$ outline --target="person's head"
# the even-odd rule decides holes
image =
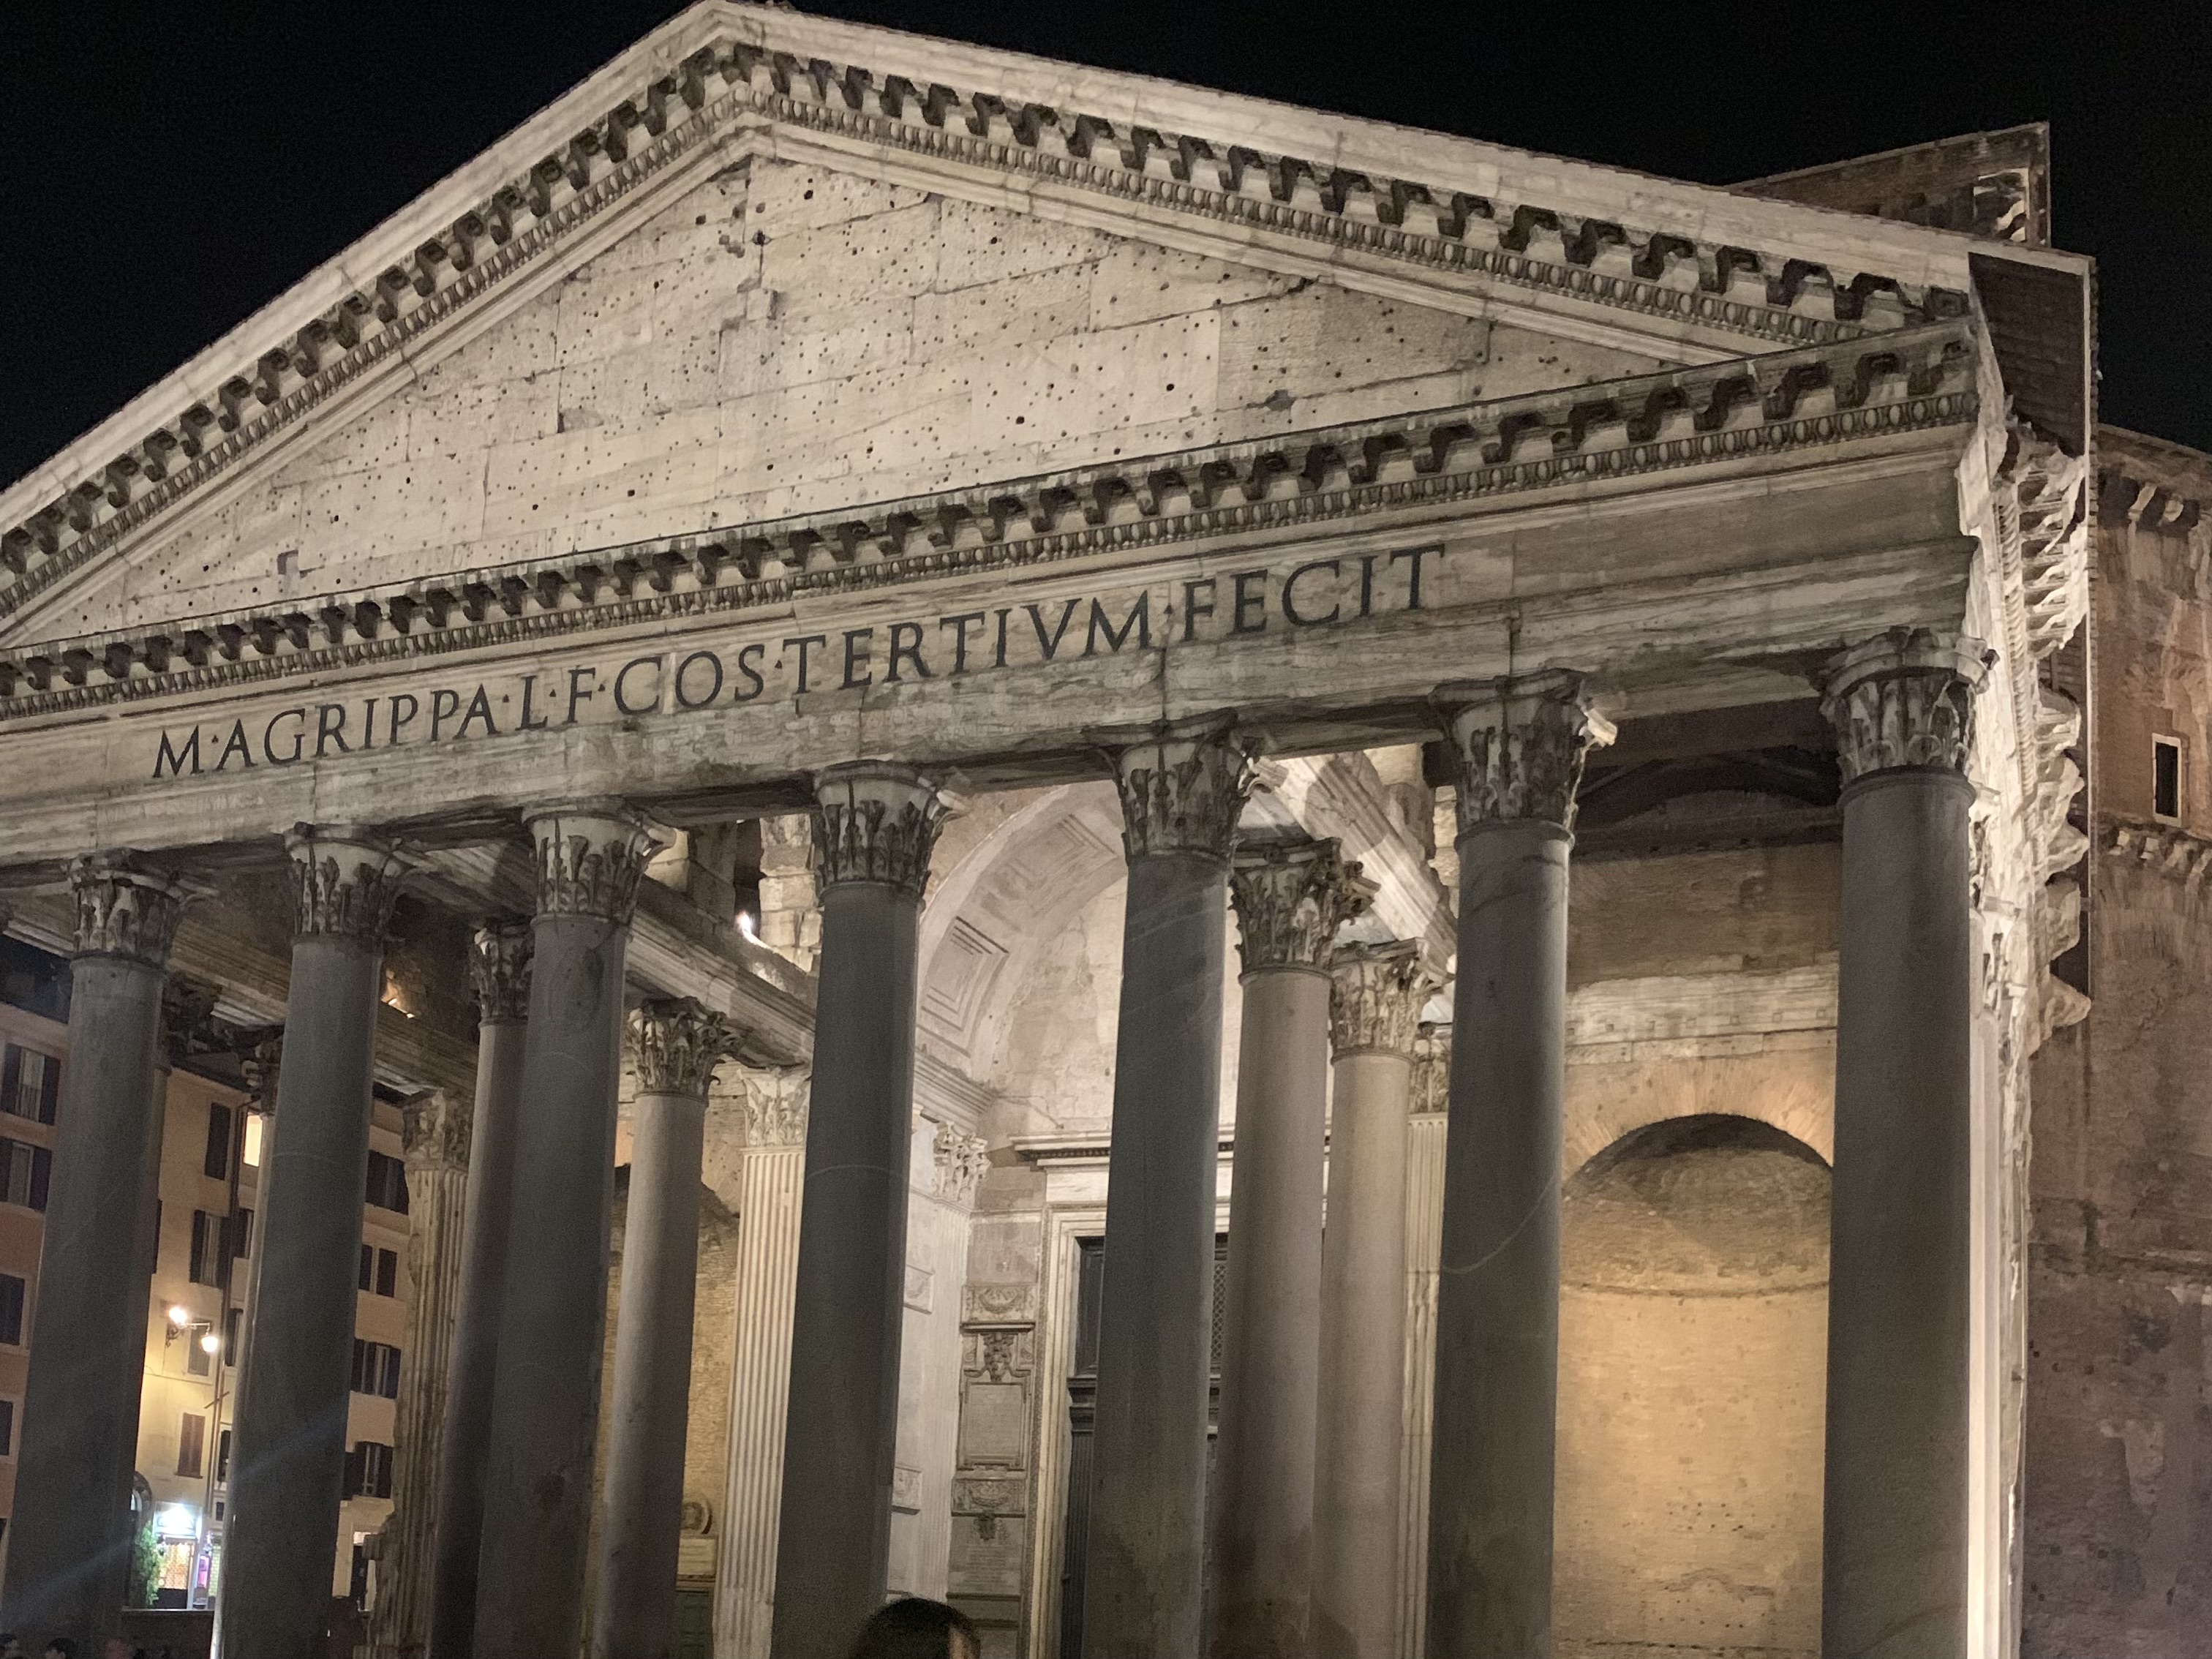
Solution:
[[[974,1624],[963,1613],[945,1603],[920,1598],[904,1598],[887,1604],[867,1621],[852,1650],[849,1659],[981,1659],[980,1637]]]
[[[49,1641],[43,1652],[43,1659],[78,1659],[78,1651],[76,1643],[69,1638],[57,1637]]]

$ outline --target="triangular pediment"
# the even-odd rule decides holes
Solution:
[[[670,22],[0,498],[0,640],[56,639],[1019,475],[1852,338],[1960,310],[1972,240],[1178,86],[747,5],[708,3]]]

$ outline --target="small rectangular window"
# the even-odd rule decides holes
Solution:
[[[23,1278],[10,1274],[0,1273],[0,1345],[19,1346],[22,1344],[27,1283]]]
[[[385,1398],[396,1400],[399,1393],[401,1365],[401,1350],[387,1345],[382,1347],[381,1367],[379,1391]]]
[[[387,1249],[380,1249],[377,1253],[376,1283],[376,1294],[388,1297],[396,1296],[397,1291],[396,1284],[398,1259],[397,1253]]]
[[[2154,737],[2153,810],[2154,817],[2178,820],[2181,815],[2182,769],[2183,749],[2179,739],[2168,737]]]
[[[9,1044],[4,1049],[4,1060],[0,1060],[0,1110],[40,1123],[53,1124],[57,1116],[59,1060],[40,1051]]]
[[[365,1198],[368,1204],[402,1214],[408,1212],[408,1200],[404,1178],[404,1165],[402,1160],[373,1150],[369,1154]]]
[[[231,1247],[234,1259],[245,1257],[249,1254],[254,1212],[250,1208],[241,1207],[235,1213],[232,1230]]]
[[[226,1364],[235,1365],[238,1362],[239,1340],[244,1309],[234,1306],[226,1310],[222,1343],[222,1352]]]
[[[357,1285],[360,1291],[366,1293],[373,1291],[375,1248],[365,1243],[360,1246]]]
[[[13,1456],[13,1425],[15,1403],[11,1400],[0,1400],[0,1459]]]
[[[203,1172],[211,1179],[228,1180],[229,1173],[233,1130],[232,1113],[228,1107],[219,1103],[210,1103]]]
[[[40,1211],[46,1209],[51,1177],[52,1153],[46,1148],[0,1138],[0,1200]]]
[[[192,1283],[210,1285],[222,1285],[225,1243],[223,1218],[207,1212],[194,1210],[188,1276]]]
[[[204,1419],[195,1413],[186,1413],[181,1417],[177,1473],[179,1477],[198,1478],[202,1474],[206,1423]]]
[[[232,1429],[226,1427],[220,1431],[216,1459],[216,1479],[219,1481],[228,1481],[232,1443]],[[217,1510],[218,1519],[222,1512],[220,1504]]]
[[[198,1377],[209,1376],[211,1370],[212,1357],[205,1348],[204,1338],[211,1332],[212,1327],[196,1323],[189,1327],[183,1338],[186,1344],[186,1359],[188,1373]]]

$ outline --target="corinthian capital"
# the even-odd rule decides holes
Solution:
[[[1824,708],[1837,733],[1842,781],[1846,785],[1877,772],[1909,769],[1965,773],[1972,741],[1974,703],[1995,653],[1970,636],[1929,629],[1897,628],[1851,647],[1831,660],[1823,677]]]
[[[817,884],[823,890],[841,883],[859,882],[887,885],[908,896],[919,898],[927,882],[932,851],[950,809],[933,781],[911,769],[880,762],[857,762],[829,768],[816,778],[817,805],[812,818]]]
[[[468,963],[478,1006],[481,1024],[517,1023],[527,1019],[531,983],[532,936],[528,922],[513,920],[493,922],[474,932]]]
[[[341,937],[380,945],[402,884],[414,866],[390,843],[352,827],[300,824],[285,837],[295,903],[295,933],[301,937]]]
[[[803,1146],[805,1140],[811,1090],[811,1069],[804,1065],[786,1067],[749,1069],[743,1073],[739,1102],[743,1116],[744,1144],[749,1148],[780,1148]]]
[[[1236,827],[1251,783],[1250,759],[1224,720],[1212,717],[1202,721],[1164,723],[1113,754],[1125,823],[1125,849],[1128,858],[1174,854],[1197,854],[1226,861],[1234,845]]]
[[[641,1092],[705,1098],[717,1066],[730,1046],[732,1033],[728,1022],[690,997],[648,1000],[631,1013],[629,1023],[629,1048],[637,1070]]]
[[[538,870],[538,914],[589,915],[623,927],[633,919],[639,879],[646,865],[663,842],[640,817],[614,801],[598,801],[541,807],[525,812],[525,822],[535,844]]]
[[[403,1152],[408,1166],[427,1170],[467,1170],[471,1146],[472,1118],[471,1107],[440,1089],[428,1089],[410,1097],[401,1106]]]
[[[198,891],[188,884],[135,867],[121,857],[92,854],[75,860],[69,869],[76,915],[75,956],[111,956],[165,969],[184,907]]]
[[[1439,982],[1422,961],[1419,941],[1405,940],[1377,945],[1355,944],[1338,947],[1332,965],[1330,1012],[1333,1049],[1338,1057],[1361,1053],[1386,1053],[1413,1058],[1422,1010]]]
[[[1358,862],[1342,859],[1335,840],[1270,843],[1238,851],[1231,870],[1231,893],[1239,926],[1241,958],[1245,974],[1282,968],[1327,972],[1338,926],[1367,908],[1376,886],[1361,876]]]
[[[1534,820],[1572,829],[1578,788],[1587,753],[1613,741],[1613,726],[1588,706],[1580,674],[1549,672],[1530,676],[1442,689],[1436,697],[1456,761],[1458,835],[1499,823]]]

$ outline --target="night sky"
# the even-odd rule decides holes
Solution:
[[[2052,125],[2056,240],[2100,260],[2101,419],[2212,450],[2212,5],[1871,5],[1255,4],[1238,0],[1032,0],[1024,4],[811,0],[803,9],[1159,76],[1705,182],[1726,183],[1942,137],[2044,118]],[[24,473],[680,8],[664,0],[222,1],[197,5],[11,0],[0,25],[0,368],[9,410],[0,425],[0,480]]]

